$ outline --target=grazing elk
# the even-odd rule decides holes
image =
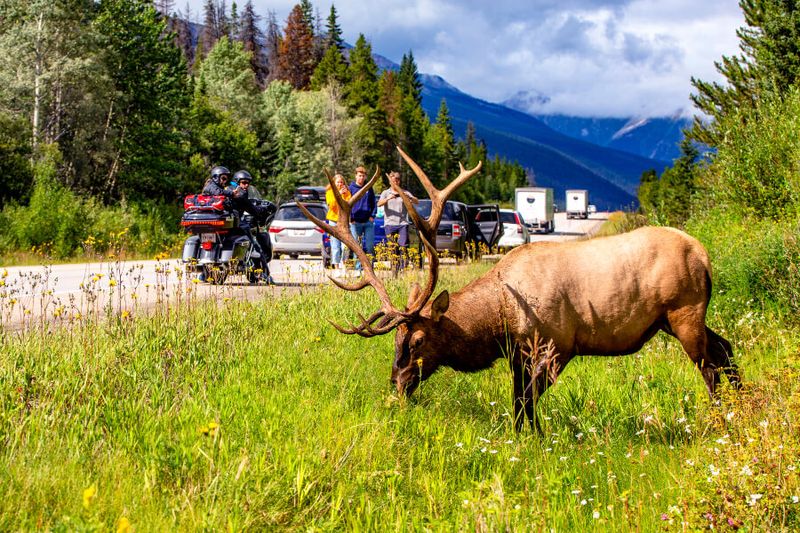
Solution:
[[[347,203],[333,187],[341,212],[339,225],[331,227],[304,209],[305,215],[325,231],[339,238],[361,259],[365,275],[358,283],[350,284],[331,278],[342,289],[356,291],[371,285],[380,297],[381,308],[357,326],[346,328],[333,324],[340,332],[370,337],[396,330],[392,379],[399,393],[409,395],[442,365],[467,373],[489,368],[497,359],[508,356],[514,379],[515,428],[521,429],[525,415],[536,429],[535,403],[573,357],[581,355],[617,356],[636,352],[660,330],[676,337],[701,373],[710,395],[714,396],[722,371],[735,388],[741,382],[728,341],[704,325],[711,292],[710,264],[707,252],[697,240],[676,229],[647,227],[617,236],[554,244],[537,243],[517,247],[488,272],[451,296],[445,290],[429,303],[438,279],[438,258],[435,246],[437,229],[447,197],[481,168],[481,164],[468,171],[460,164],[460,175],[441,191],[435,188],[420,167],[398,147],[399,152],[424,185],[432,201],[431,217],[423,220],[400,189],[394,190],[402,196],[425,247],[430,267],[425,287],[413,286],[405,309],[396,308],[358,243],[349,233],[349,208],[378,179],[378,170],[367,185]]]

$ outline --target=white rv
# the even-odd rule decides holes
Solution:
[[[587,190],[566,190],[566,199],[565,210],[567,219],[577,218],[588,219],[588,209],[589,203]]]
[[[553,188],[531,187],[525,188],[517,188],[515,191],[515,210],[520,213],[530,231],[535,232],[549,233],[554,231],[554,213]]]

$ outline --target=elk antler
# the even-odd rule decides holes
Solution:
[[[481,169],[482,161],[469,171],[459,162],[460,174],[442,190],[436,189],[422,169],[397,145],[397,150],[419,179],[431,199],[431,213],[427,219],[423,219],[416,210],[410,199],[401,188],[392,185],[393,190],[400,195],[413,222],[419,231],[420,237],[425,247],[429,263],[429,275],[425,287],[407,309],[406,313],[413,315],[419,313],[432,295],[438,280],[438,254],[436,248],[436,235],[447,200],[458,188]]]
[[[321,220],[310,213],[304,204],[298,201],[298,206],[307,218],[329,234],[340,240],[355,253],[361,263],[364,274],[361,280],[352,284],[348,284],[330,276],[331,281],[341,289],[349,291],[357,291],[371,285],[376,291],[381,301],[381,309],[366,318],[360,315],[361,325],[345,328],[335,323],[331,322],[334,327],[342,333],[359,335],[369,337],[387,333],[409,318],[406,314],[394,306],[383,284],[374,271],[372,263],[355,237],[350,232],[350,215],[353,205],[374,185],[380,174],[379,168],[370,180],[348,200],[344,199],[335,184],[334,178],[326,168],[325,173],[329,181],[339,209],[339,213],[337,225],[333,226]],[[382,319],[375,327],[373,323],[381,317]]]
[[[335,185],[334,178],[326,168],[325,173],[331,185],[339,210],[338,224],[334,227],[315,217],[302,203],[298,202],[298,206],[309,220],[328,233],[346,244],[356,255],[360,261],[364,270],[364,275],[362,280],[353,284],[346,284],[330,276],[331,281],[340,288],[350,291],[358,291],[370,285],[376,290],[381,301],[381,308],[367,318],[359,315],[362,324],[345,328],[331,322],[339,332],[369,337],[387,333],[402,323],[408,321],[420,312],[432,295],[438,280],[438,254],[436,248],[436,235],[446,202],[450,195],[468,179],[480,170],[482,163],[478,163],[473,169],[467,170],[459,162],[460,174],[442,190],[436,189],[420,167],[398,146],[398,151],[417,176],[428,193],[432,204],[430,216],[425,220],[419,215],[407,194],[401,189],[392,185],[393,190],[400,195],[414,224],[418,228],[421,240],[426,249],[429,265],[428,279],[424,289],[418,292],[413,302],[403,312],[394,306],[383,284],[374,272],[371,262],[362,248],[350,231],[350,213],[353,205],[373,186],[379,175],[379,168],[368,183],[348,200],[343,198]],[[373,326],[378,319],[382,320]]]

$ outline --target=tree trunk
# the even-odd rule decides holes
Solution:
[[[34,95],[32,125],[32,157],[35,157],[38,145],[41,102],[41,78],[43,67],[42,39],[42,35],[44,28],[44,13],[40,13],[37,22],[36,38],[34,48],[35,61],[34,62]]]

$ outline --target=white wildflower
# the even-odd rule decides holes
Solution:
[[[753,506],[764,496],[761,494],[757,493],[755,494],[751,494],[750,493],[748,505]]]

